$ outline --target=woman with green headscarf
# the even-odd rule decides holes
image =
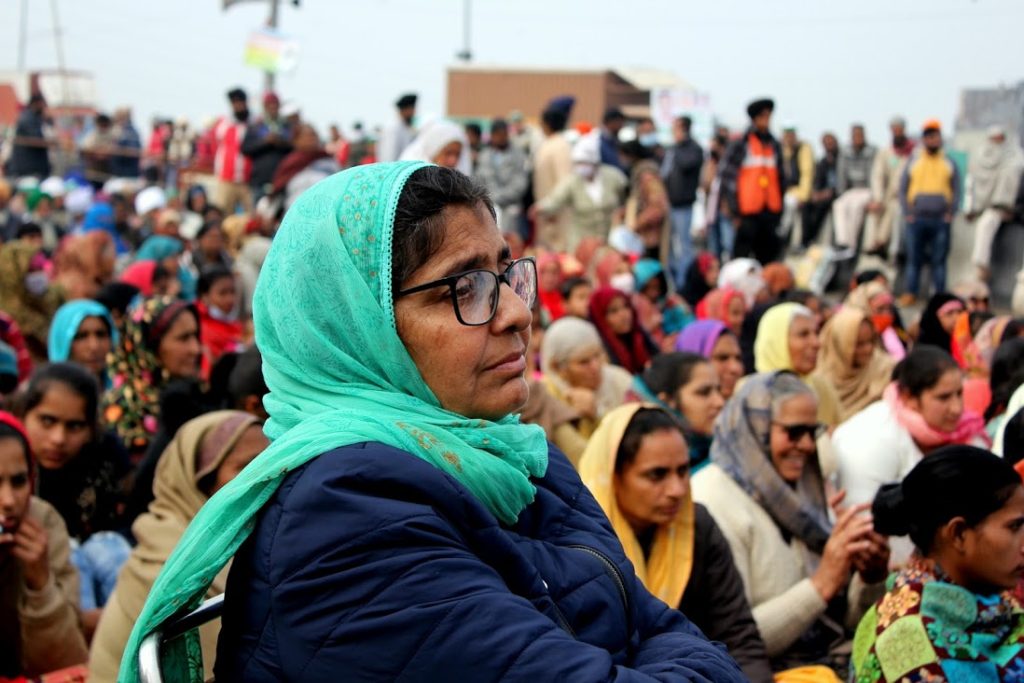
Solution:
[[[412,161],[359,167],[331,176],[303,194],[289,210],[264,265],[254,298],[256,339],[263,357],[270,446],[200,510],[154,585],[126,648],[119,680],[136,681],[140,641],[172,617],[197,605],[215,576],[232,557],[215,670],[218,680],[272,681],[517,679],[598,681],[659,679],[741,681],[743,676],[721,647],[708,643],[686,618],[651,596],[637,580],[610,526],[564,455],[546,443],[540,427],[521,424],[516,413],[526,402],[525,359],[537,279],[533,260],[511,260],[485,190],[458,172]],[[203,680],[195,635],[169,643],[164,669],[188,667],[191,680]]]

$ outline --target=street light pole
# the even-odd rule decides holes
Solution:
[[[471,43],[471,0],[463,0],[463,8],[464,12],[463,23],[463,41],[464,45],[462,50],[456,54],[457,58],[467,63],[472,60]]]
[[[270,12],[268,20],[268,26],[272,29],[276,30],[278,26],[279,10],[279,0],[270,0]],[[264,88],[265,92],[273,92],[275,85],[275,73],[266,70]]]

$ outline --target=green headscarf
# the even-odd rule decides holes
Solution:
[[[289,210],[265,262],[254,295],[254,323],[269,393],[263,401],[270,417],[264,429],[272,444],[200,510],[161,572],[136,623],[122,659],[119,681],[138,681],[138,651],[143,638],[174,614],[198,604],[215,576],[253,530],[255,517],[291,470],[334,448],[365,441],[382,442],[426,460],[458,480],[504,523],[512,524],[537,493],[529,478],[543,476],[547,466],[547,446],[542,428],[520,424],[517,415],[494,422],[472,419],[444,410],[423,380],[396,331],[391,290],[393,220],[398,200],[408,176],[426,165],[415,161],[355,167],[324,180],[303,194]],[[187,668],[191,681],[203,680],[195,632],[170,644],[165,656],[168,681]]]

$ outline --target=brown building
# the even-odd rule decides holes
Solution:
[[[608,107],[618,107],[630,118],[638,119],[650,115],[650,91],[656,88],[690,88],[689,84],[670,73],[651,69],[621,68],[589,69],[547,68],[526,68],[462,65],[449,68],[447,76],[447,116],[459,119],[490,119],[497,116],[506,116],[513,110],[521,111],[527,120],[537,121],[546,104],[554,97],[568,95],[576,97],[571,122],[585,121],[599,126],[604,112]]]

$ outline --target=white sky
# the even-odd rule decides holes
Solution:
[[[897,112],[906,115],[913,129],[932,115],[952,126],[961,87],[1009,85],[1024,79],[1024,0],[865,0],[855,3],[832,0],[736,0],[474,0],[472,7],[472,48],[476,63],[551,66],[633,65],[668,69],[710,94],[715,111],[730,123],[743,124],[745,102],[764,93],[777,99],[776,121],[793,120],[806,138],[832,128],[845,140],[850,121],[863,121],[873,142],[883,143],[888,119]],[[242,54],[247,34],[266,20],[267,2],[246,2],[223,12],[221,0],[57,0],[68,68],[88,70],[96,76],[101,108],[132,104],[141,129],[153,114],[187,116],[196,122],[226,110],[225,90],[239,84],[258,96],[263,75],[243,65]],[[358,118],[372,125],[390,120],[395,96],[409,89],[420,93],[420,114],[444,113],[445,71],[462,45],[463,0],[303,0],[300,9],[282,0],[281,30],[300,41],[302,51],[296,72],[279,78],[278,91],[301,104],[304,116],[323,129],[333,121],[347,128]],[[43,68],[57,65],[49,1],[29,0],[27,67]],[[20,0],[0,0],[0,68],[16,67]]]

